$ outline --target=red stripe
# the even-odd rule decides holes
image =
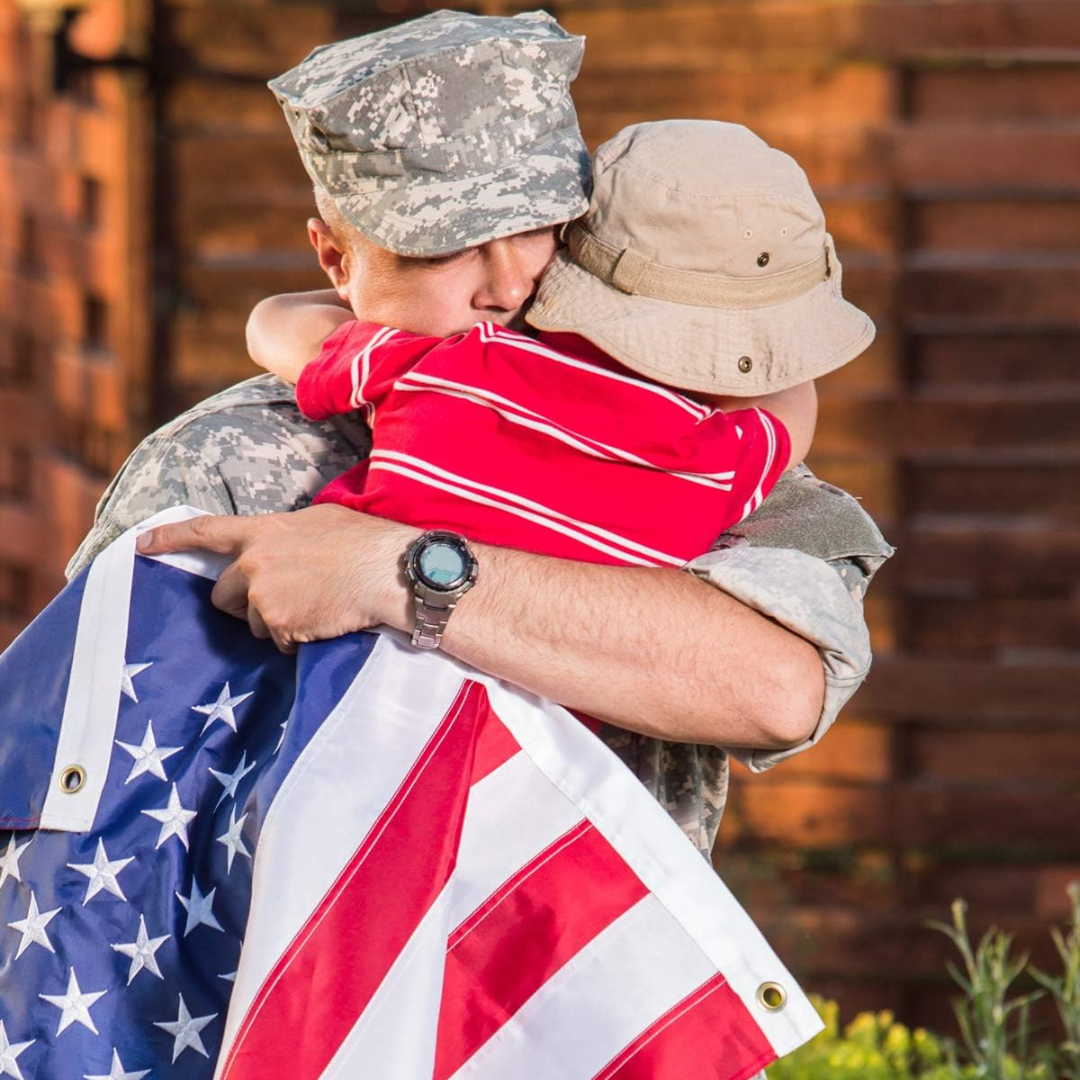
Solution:
[[[477,723],[487,706],[486,692],[476,683],[466,682],[437,730],[342,873],[268,977],[243,1021],[222,1073],[229,1080],[265,1080],[286,1065],[290,1080],[314,1080],[321,1075],[451,874],[459,844]]]
[[[549,978],[605,928],[646,895],[648,891],[611,846],[587,820],[567,832],[527,864],[451,935],[440,1011],[434,1080],[443,1080],[457,1071]]]
[[[684,1080],[687,1076],[700,1080],[746,1080],[774,1060],[777,1055],[739,998],[721,974],[717,974],[656,1021],[595,1076],[592,1080]]]
[[[478,737],[471,779],[473,785],[494,771],[520,751],[520,745],[499,717],[495,714],[485,694],[484,701],[484,712]]]

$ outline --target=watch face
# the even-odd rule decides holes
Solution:
[[[424,583],[434,588],[449,591],[461,584],[468,575],[468,566],[465,555],[457,545],[446,541],[436,540],[427,544],[420,552],[416,563],[418,574]]]

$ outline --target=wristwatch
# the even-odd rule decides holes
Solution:
[[[438,648],[450,616],[458,601],[475,584],[479,566],[465,538],[450,531],[436,530],[423,533],[407,548],[404,565],[406,577],[413,589],[415,604],[415,622],[412,637],[412,646],[428,649]]]

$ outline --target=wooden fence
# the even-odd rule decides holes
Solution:
[[[548,7],[589,45],[575,96],[592,147],[629,122],[682,115],[743,121],[803,162],[824,204],[845,265],[845,291],[878,321],[878,341],[863,359],[821,382],[822,418],[812,463],[821,474],[859,494],[900,550],[867,602],[878,658],[870,681],[820,748],[762,777],[738,776],[715,859],[808,985],[840,997],[847,1007],[892,1006],[909,1021],[947,1025],[946,943],[921,925],[960,894],[972,902],[974,924],[1012,927],[1050,965],[1047,925],[1065,914],[1064,883],[1080,876],[1080,216],[1080,5],[1073,0],[636,0],[559,0]],[[405,0],[366,4],[92,0],[46,20],[41,2],[0,0],[0,589],[0,634],[9,638],[57,586],[59,569],[88,523],[93,497],[137,437],[187,404],[251,372],[241,344],[249,306],[266,293],[319,284],[303,231],[311,192],[265,80],[295,63],[313,46],[426,10]],[[505,13],[532,5],[488,1],[472,9]]]

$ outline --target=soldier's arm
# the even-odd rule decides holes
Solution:
[[[761,554],[749,559],[734,547],[705,558],[692,575],[679,571],[594,566],[477,544],[481,581],[459,604],[444,639],[444,648],[479,669],[633,731],[673,740],[752,748],[761,754],[814,741],[827,726],[836,678],[850,691],[865,673],[869,658],[861,610],[835,571],[819,558],[792,551],[781,565]],[[333,506],[322,506],[291,515],[274,515],[254,521],[205,518],[157,529],[146,550],[151,553],[194,547],[226,553],[237,559],[215,587],[215,604],[249,618],[256,633],[272,635],[283,647],[384,623],[408,631],[412,623],[412,599],[399,571],[401,554],[418,530]],[[780,565],[787,569],[774,588],[762,580]],[[852,655],[839,673],[832,654],[847,649]],[[791,526],[813,532],[815,522],[805,514]]]

